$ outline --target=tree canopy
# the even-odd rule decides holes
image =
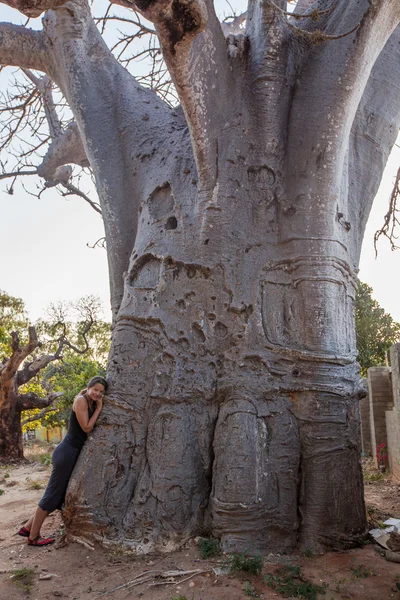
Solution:
[[[360,365],[361,374],[366,377],[368,368],[375,366],[384,366],[388,357],[387,353],[391,346],[400,341],[400,323],[394,321],[390,314],[386,313],[385,311],[373,297],[373,289],[368,285],[360,281],[356,293],[355,316],[358,356],[357,358]]]

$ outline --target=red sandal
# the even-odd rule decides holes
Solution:
[[[31,532],[24,527],[21,527],[17,534],[24,537],[29,537],[30,533]]]
[[[36,538],[32,539],[28,536],[28,542],[27,542],[29,546],[44,546],[49,545],[55,542],[55,538],[51,537],[47,538],[42,538],[39,534]]]

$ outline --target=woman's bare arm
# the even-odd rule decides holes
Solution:
[[[79,424],[84,432],[88,433],[93,429],[95,425],[102,408],[102,400],[97,401],[95,410],[93,414],[89,420],[87,400],[82,396],[78,396],[74,401],[73,405],[73,409],[76,415]]]

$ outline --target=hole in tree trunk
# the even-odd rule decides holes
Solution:
[[[174,215],[173,217],[169,217],[166,223],[165,228],[167,230],[173,230],[177,228],[177,220]]]

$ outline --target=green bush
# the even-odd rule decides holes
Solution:
[[[261,573],[263,565],[263,560],[261,556],[250,556],[245,552],[243,553],[235,553],[231,555],[230,560],[230,569],[232,573],[241,572],[245,572],[257,575]]]
[[[319,594],[325,595],[327,585],[320,586],[304,579],[301,574],[300,567],[298,566],[284,566],[278,571],[277,575],[265,575],[263,579],[267,586],[280,594],[285,598],[300,598],[303,600],[317,600]]]
[[[201,557],[203,559],[211,558],[216,556],[220,553],[219,542],[217,539],[211,537],[209,538],[201,538],[198,543],[200,551]]]

